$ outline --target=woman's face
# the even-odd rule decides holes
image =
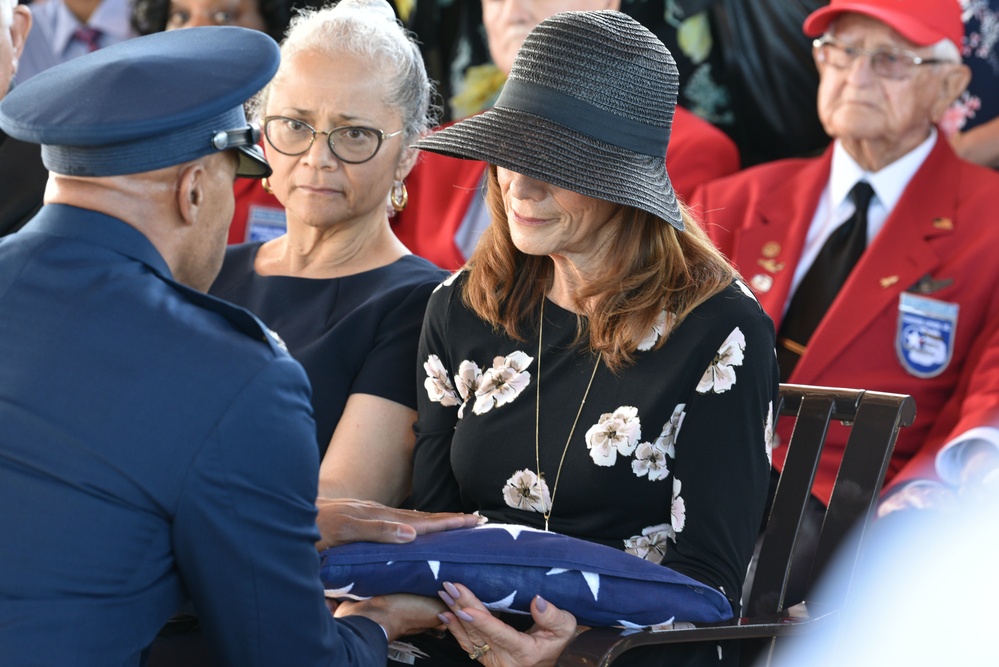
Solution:
[[[204,26],[236,26],[265,31],[267,27],[258,6],[257,0],[171,0],[166,30]]]
[[[497,168],[497,178],[502,196],[513,243],[520,251],[530,255],[543,255],[567,258],[579,267],[599,262],[602,250],[616,227],[610,223],[621,208],[618,204],[576,193],[503,168]]]
[[[401,113],[387,105],[386,77],[372,67],[370,63],[341,52],[333,58],[318,52],[302,52],[282,65],[268,96],[264,117],[279,116],[306,123],[318,132],[308,151],[296,156],[282,154],[266,139],[264,145],[267,158],[273,170],[269,183],[275,195],[287,211],[289,223],[293,221],[316,227],[366,222],[386,216],[388,194],[395,180],[403,180],[412,165],[412,159],[401,160],[405,150],[403,134],[385,138],[372,159],[359,164],[344,163],[333,154],[325,132],[348,126],[372,128],[388,135],[403,129]]]
[[[620,8],[620,0],[482,0],[482,19],[486,32],[489,50],[493,61],[503,73],[509,74],[517,52],[530,31],[541,22],[556,13],[568,11],[591,11]]]

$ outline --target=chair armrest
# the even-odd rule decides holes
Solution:
[[[803,603],[792,607],[784,614],[766,617],[740,618],[718,623],[706,624],[681,623],[669,629],[654,631],[636,631],[617,628],[593,628],[582,633],[567,646],[557,661],[558,667],[606,667],[625,651],[641,646],[710,641],[720,641],[740,639],[764,639],[816,631],[834,620],[838,610],[829,609],[816,615],[809,615],[809,608]]]

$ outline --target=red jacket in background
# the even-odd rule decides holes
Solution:
[[[935,477],[934,456],[947,441],[977,426],[999,426],[999,213],[995,203],[999,174],[958,158],[942,135],[852,272],[814,334],[789,380],[794,383],[856,388],[913,395],[917,408],[915,424],[900,431],[886,479],[886,485],[917,477]],[[819,158],[781,160],[754,167],[699,188],[690,199],[695,214],[700,215],[710,236],[744,276],[778,329],[804,243],[821,194],[829,181],[832,147]],[[944,311],[957,306],[956,325],[941,343],[949,359],[932,377],[919,377],[902,362],[912,341],[906,338],[908,323],[899,307],[904,293],[907,299],[930,299]],[[822,454],[813,493],[827,503],[846,441],[847,429],[834,423]],[[780,469],[784,461],[785,447],[774,450],[773,464]]]

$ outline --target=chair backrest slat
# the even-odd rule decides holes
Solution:
[[[749,597],[744,602],[743,616],[760,616],[779,612],[783,607],[789,572],[787,564],[791,559],[812,484],[817,470],[819,455],[835,405],[834,397],[815,393],[811,395],[786,390],[782,387],[781,415],[793,415],[795,420],[783,469],[767,521]]]
[[[860,559],[865,527],[876,505],[899,429],[913,424],[916,406],[910,396],[848,389],[782,384],[779,414],[795,420],[785,460],[762,542],[750,593],[744,602],[743,618],[724,623],[659,632],[621,633],[613,628],[595,628],[581,634],[560,657],[558,664],[564,667],[605,667],[627,650],[640,646],[698,641],[714,643],[724,639],[740,640],[741,664],[757,664],[756,657],[769,646],[771,658],[777,637],[809,629],[810,621],[785,622],[785,599],[797,545],[810,546],[813,542],[799,537],[821,453],[832,419],[853,425],[818,539],[812,577],[816,577],[834,554],[854,568]],[[816,601],[826,610],[838,608],[848,593],[844,590],[838,599]],[[800,557],[805,560],[807,549],[801,549]]]
[[[851,574],[861,556],[862,539],[876,506],[878,496],[886,475],[899,428],[911,425],[915,417],[915,402],[911,397],[868,391],[863,396],[854,421],[831,495],[817,546],[810,579],[813,584],[834,556],[838,556],[838,562]],[[824,604],[838,608],[845,602],[849,586],[831,590],[826,586]]]
[[[785,606],[785,596],[808,499],[831,420],[839,421],[852,427],[815,550],[809,581],[814,583],[834,554],[845,552],[852,566],[860,557],[859,547],[865,527],[856,525],[871,518],[883,483],[899,428],[912,424],[916,412],[912,397],[870,391],[781,384],[781,416],[795,420],[784,464],[762,542],[750,593],[744,605],[743,616],[762,616],[781,612]],[[821,602],[838,607],[842,599],[829,599]]]

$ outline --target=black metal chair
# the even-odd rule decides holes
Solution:
[[[563,667],[604,667],[627,651],[640,646],[694,642],[738,641],[742,665],[753,665],[764,656],[768,665],[779,637],[816,630],[835,620],[836,611],[843,606],[849,593],[847,587],[823,591],[821,597],[790,606],[784,603],[801,525],[830,422],[835,419],[850,427],[849,437],[815,549],[809,579],[812,584],[834,555],[845,572],[853,572],[863,553],[864,541],[900,428],[911,425],[915,416],[915,403],[911,396],[860,390],[781,384],[781,418],[795,420],[786,458],[759,548],[759,556],[742,617],[718,624],[684,624],[665,631],[628,633],[612,628],[594,628],[580,634],[564,651],[557,664]]]

